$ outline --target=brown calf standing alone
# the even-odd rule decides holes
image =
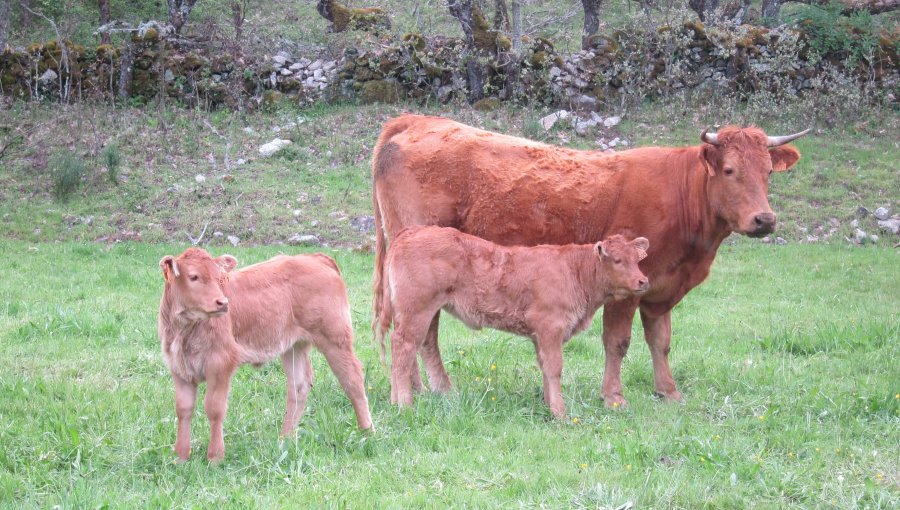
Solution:
[[[159,262],[166,283],[159,310],[158,330],[164,359],[174,379],[178,424],[175,451],[182,462],[190,457],[190,422],[194,410],[198,383],[207,381],[205,409],[211,427],[208,458],[216,462],[224,457],[223,426],[231,380],[238,366],[245,363],[261,364],[280,355],[287,379],[287,405],[281,435],[288,436],[302,417],[313,377],[309,354],[313,345],[323,353],[353,405],[360,429],[369,429],[372,425],[365,392],[361,365],[353,350],[353,334],[346,288],[334,259],[322,254],[282,256],[232,272],[238,262],[233,256],[223,255],[214,259],[203,249],[190,248],[178,257],[166,256]]]
[[[562,345],[574,335],[589,326],[596,311],[607,302],[637,296],[649,289],[648,280],[638,267],[650,244],[642,236],[629,242],[619,234],[595,244],[522,247],[503,247],[451,228],[428,226],[408,228],[400,234],[389,249],[386,266],[387,285],[383,286],[383,308],[379,319],[378,337],[381,341],[393,322],[395,329],[391,337],[392,366],[391,371],[391,402],[403,405],[412,404],[412,389],[419,379],[415,355],[424,340],[434,315],[443,308],[476,330],[486,326],[529,337],[535,345],[538,363],[543,373],[544,399],[556,418],[566,415],[560,385],[562,366]]]

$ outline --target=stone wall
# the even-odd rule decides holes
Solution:
[[[467,98],[462,40],[407,34],[391,45],[373,50],[347,49],[341,59],[323,59],[316,55],[292,55],[283,51],[256,61],[247,57],[208,51],[201,45],[182,40],[161,41],[152,30],[141,37],[134,36],[124,48],[102,45],[95,48],[53,42],[0,53],[0,84],[4,95],[28,99],[76,99],[122,95],[139,102],[154,98],[163,87],[162,71],[167,95],[190,105],[241,107],[255,107],[284,98],[306,104],[338,98],[374,102],[392,102],[401,99],[445,102]],[[620,31],[592,37],[590,49],[569,55],[558,54],[549,40],[529,40],[520,56],[501,51],[498,57],[480,62],[486,70],[485,93],[491,104],[510,99],[588,109],[626,93],[637,97],[664,96],[690,89],[749,95],[761,91],[798,94],[816,90],[817,78],[828,69],[837,69],[864,79],[889,93],[900,85],[897,33],[881,37],[870,60],[858,60],[849,66],[843,55],[815,55],[808,51],[802,32],[789,28],[768,29],[752,26],[709,28],[694,20],[678,26],[664,26],[649,30]],[[131,80],[123,86],[122,68],[131,59]]]

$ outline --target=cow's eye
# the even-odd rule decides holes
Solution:
[[[619,258],[615,258],[614,261],[615,264],[621,264],[622,260]]]
[[[734,173],[734,169],[732,168],[725,168],[724,170],[724,174],[729,176],[733,174]]]
[[[190,275],[189,278],[190,281],[197,281],[199,278],[199,276],[197,275]]]

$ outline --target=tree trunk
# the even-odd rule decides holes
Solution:
[[[467,78],[469,89],[469,99],[471,103],[483,98],[484,75],[484,71],[478,61],[478,59],[481,54],[475,46],[475,37],[473,23],[473,0],[448,0],[448,5],[450,12],[460,23],[464,33],[467,50],[464,59],[466,63]]]
[[[506,3],[506,0],[495,0],[495,14],[493,26],[494,30],[501,31],[509,29],[510,24],[508,11]]]
[[[10,7],[9,0],[0,0],[0,52],[6,49],[8,44],[9,27],[9,23],[11,11]]]
[[[585,50],[589,49],[590,45],[589,40],[592,35],[596,34],[599,28],[599,8],[602,0],[582,0],[584,11],[584,24],[582,42],[582,49]]]
[[[238,41],[242,38],[242,27],[244,23],[246,14],[245,8],[239,1],[233,1],[232,4],[233,25],[235,30],[235,40]]]
[[[511,21],[511,27],[512,49],[514,54],[518,57],[522,51],[522,20],[520,0],[512,0],[511,7],[512,16]]]
[[[767,18],[774,19],[778,17],[782,3],[782,0],[762,0],[761,15],[763,18]]]
[[[132,68],[134,61],[133,44],[128,38],[125,48],[119,61],[119,66],[118,93],[119,98],[124,102],[128,100],[132,79]]]
[[[26,31],[31,30],[32,26],[32,13],[30,12],[31,2],[30,0],[20,0],[21,11],[21,18],[22,28]]]
[[[197,0],[167,0],[168,6],[168,10],[169,24],[173,27],[176,34],[178,34],[185,23]]]
[[[719,0],[688,0],[688,5],[698,16],[701,21],[707,22],[709,16],[719,5]]]
[[[110,22],[110,0],[99,0],[99,20],[100,26],[104,26]],[[110,44],[111,38],[109,32],[101,32],[101,44]]]

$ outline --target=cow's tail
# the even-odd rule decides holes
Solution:
[[[379,348],[380,360],[383,367],[387,370],[385,339],[387,333],[391,327],[393,320],[393,306],[391,293],[389,284],[383,286],[381,297],[380,310],[373,323],[373,327],[375,338]]]
[[[389,286],[385,285],[386,238],[377,193],[373,190],[375,234],[375,265],[373,273],[373,307],[374,315],[372,325],[373,339],[379,346],[381,363],[386,368],[384,337],[391,324],[392,314],[390,299]]]

